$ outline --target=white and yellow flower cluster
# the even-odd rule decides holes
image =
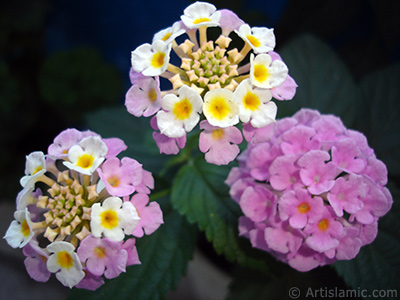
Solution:
[[[133,159],[125,157],[120,160],[117,155],[127,148],[124,142],[118,138],[104,139],[94,132],[81,132],[75,129],[67,129],[59,134],[49,148],[48,154],[38,151],[27,156],[25,174],[20,181],[23,188],[17,198],[14,218],[4,237],[12,248],[22,248],[26,257],[25,262],[28,273],[33,279],[43,282],[47,281],[53,272],[62,285],[93,290],[104,284],[103,275],[109,279],[119,276],[128,265],[140,263],[134,239],[153,232],[163,223],[162,213],[158,203],[154,202],[147,206],[150,191],[154,186],[154,180],[150,172],[143,169],[141,164]]]
[[[273,29],[262,27],[251,27],[229,10],[217,10],[214,5],[204,2],[196,2],[184,10],[181,20],[155,34],[152,43],[139,46],[132,53],[131,60],[132,64],[131,75],[132,86],[127,93],[125,102],[128,112],[136,116],[154,116],[153,128],[160,131],[153,135],[162,153],[175,154],[185,145],[186,135],[202,120],[206,120],[215,130],[228,128],[242,122],[256,128],[264,127],[275,121],[278,106],[270,99],[291,100],[295,93],[297,85],[288,74],[288,68],[277,53],[273,51],[276,43]],[[207,30],[211,27],[220,28],[220,36],[214,41],[208,39]],[[168,79],[171,85],[171,90],[160,91],[159,76]],[[241,50],[229,46],[233,38],[241,40],[245,44]],[[173,52],[181,62],[179,66],[170,63]],[[210,159],[209,162],[221,164]],[[182,34],[187,34],[186,40]]]

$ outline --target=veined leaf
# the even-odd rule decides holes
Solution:
[[[398,191],[392,188],[391,191],[395,191],[394,198],[394,203],[390,212],[379,220],[379,228],[378,235],[375,241],[369,245],[363,247],[355,259],[348,261],[339,261],[334,264],[336,270],[353,289],[360,289],[367,290],[371,296],[373,290],[386,291],[395,291],[393,295],[386,294],[388,300],[391,297],[395,298],[396,291],[398,296],[400,292],[400,235],[399,231],[400,225],[400,200]]]
[[[229,196],[229,188],[224,182],[231,167],[227,166],[216,166],[205,162],[204,159],[199,159],[182,167],[174,180],[171,197],[174,207],[188,218],[189,222],[198,224],[199,228],[204,231],[208,240],[212,242],[215,249],[218,254],[224,254],[229,261],[236,261],[244,265],[263,270],[267,270],[267,260],[272,258],[267,254],[261,258],[257,256],[261,251],[252,249],[248,240],[238,237],[238,218],[241,214],[240,208]]]
[[[289,74],[294,78],[298,85],[296,95],[292,101],[279,101],[278,106],[278,116],[281,117],[291,116],[301,108],[307,108],[318,109],[321,113],[328,114],[333,114],[342,118],[346,126],[352,127],[356,116],[360,118],[360,112],[364,104],[360,100],[360,92],[358,86],[345,65],[335,53],[325,44],[317,38],[311,35],[302,35],[289,42],[280,52],[283,60],[289,68]]]

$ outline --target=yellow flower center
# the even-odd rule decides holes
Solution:
[[[80,156],[77,162],[77,166],[82,168],[85,169],[89,168],[93,165],[94,159],[94,157],[92,155],[88,154],[84,154]]]
[[[101,218],[101,223],[104,228],[108,229],[112,229],[118,226],[119,220],[119,219],[116,212],[113,210],[108,210],[103,212],[102,212],[100,216]]]
[[[155,68],[160,68],[164,65],[165,59],[165,53],[159,52],[158,52],[154,54],[151,60],[151,66]]]
[[[208,110],[211,115],[215,118],[219,120],[223,120],[224,119],[228,116],[230,112],[230,108],[228,104],[226,99],[222,97],[216,97],[210,101]]]
[[[148,93],[148,99],[152,102],[156,101],[157,99],[157,92],[155,88],[151,89]]]
[[[26,237],[29,236],[29,235],[31,231],[29,226],[26,220],[23,220],[21,224],[21,230],[22,234]]]
[[[107,180],[110,185],[114,187],[116,187],[120,184],[120,180],[118,176],[116,175],[109,177]]]
[[[57,253],[57,259],[60,266],[65,269],[65,268],[68,269],[73,266],[73,260],[70,254],[66,251],[61,251]]]
[[[249,110],[253,111],[257,109],[258,109],[259,106],[261,102],[258,96],[248,91],[245,96],[243,100],[244,107]]]
[[[188,99],[186,98],[178,102],[174,105],[173,112],[177,119],[183,120],[189,118],[190,115],[193,109],[192,105]]]
[[[220,128],[213,130],[212,135],[212,136],[214,140],[219,140],[223,138],[224,138],[225,134],[224,130]]]
[[[95,255],[99,258],[102,259],[106,256],[106,250],[102,247],[96,247],[94,250]]]
[[[267,78],[269,75],[268,69],[263,65],[255,65],[254,68],[254,75],[255,79],[259,82],[264,82]]]
[[[201,18],[198,18],[193,21],[193,24],[199,24],[204,22],[208,22],[212,21],[210,19],[205,17],[205,18],[203,17],[199,17]]]
[[[166,41],[167,41],[172,34],[173,33],[169,32],[165,34],[161,39],[162,40],[165,42]]]
[[[33,175],[37,173],[43,169],[42,166],[41,167],[40,165],[36,167],[32,174]]]
[[[298,207],[298,212],[303,214],[304,213],[308,213],[306,212],[310,211],[311,208],[307,203],[303,202],[305,203],[301,203]]]
[[[321,231],[326,231],[328,229],[329,225],[329,220],[327,219],[322,219],[320,222],[319,220],[318,227]]]
[[[254,47],[258,47],[261,46],[261,42],[255,37],[251,35],[248,35],[246,36],[248,40]]]

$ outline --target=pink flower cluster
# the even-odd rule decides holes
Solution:
[[[163,214],[158,203],[149,201],[149,195],[154,186],[154,180],[151,173],[143,169],[139,162],[129,157],[118,158],[117,156],[128,147],[120,138],[104,138],[91,131],[82,132],[75,129],[67,129],[58,135],[48,149],[48,154],[38,151],[27,156],[25,174],[21,180],[22,190],[17,197],[15,217],[4,238],[12,248],[22,248],[25,256],[25,266],[30,277],[39,282],[47,282],[53,272],[62,284],[70,288],[74,287],[94,290],[104,284],[104,278],[111,279],[119,276],[128,266],[140,263],[135,239],[154,233],[163,222]]]
[[[393,202],[390,192],[385,186],[387,182],[387,169],[383,162],[377,159],[373,150],[369,147],[365,136],[357,131],[346,129],[340,119],[332,115],[322,115],[316,110],[302,109],[292,117],[282,119],[273,124],[257,129],[244,127],[245,137],[249,143],[247,149],[238,157],[239,167],[232,169],[226,181],[230,188],[230,196],[239,203],[244,215],[239,220],[239,235],[249,238],[253,247],[267,251],[283,262],[300,271],[305,271],[341,260],[352,260],[359,252],[361,247],[372,242],[376,238],[378,227],[378,219],[389,211]]]

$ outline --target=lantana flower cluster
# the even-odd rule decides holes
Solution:
[[[232,169],[226,182],[230,187],[230,196],[238,202],[244,214],[239,220],[239,229],[240,235],[248,238],[253,246],[271,253],[278,259],[303,272],[340,260],[352,260],[359,252],[361,247],[372,242],[376,238],[378,227],[378,219],[388,212],[393,202],[391,194],[385,186],[388,178],[387,169],[383,162],[377,159],[363,134],[346,128],[338,117],[331,115],[322,115],[316,110],[302,109],[292,117],[285,118],[263,128],[257,129],[248,127],[244,129],[246,138],[249,142],[248,147],[238,158],[239,166]]]
[[[74,287],[95,290],[104,283],[104,278],[110,279],[119,276],[130,265],[141,264],[135,244],[136,239],[154,232],[163,222],[163,215],[158,203],[149,201],[149,195],[154,186],[154,180],[151,173],[143,169],[139,162],[129,157],[117,158],[118,154],[127,148],[124,142],[117,138],[103,138],[90,130],[82,132],[75,129],[67,129],[59,134],[49,146],[47,155],[40,151],[29,154],[26,158],[25,174],[20,181],[23,188],[17,197],[14,218],[4,237],[12,248],[22,248],[26,258],[24,262],[28,273],[35,281],[46,282],[53,272],[62,284],[70,288]]]
[[[240,122],[248,124],[255,128],[263,127],[275,121],[278,106],[270,99],[291,100],[296,92],[296,83],[288,74],[288,68],[279,55],[274,50],[276,42],[273,30],[265,27],[251,27],[228,9],[217,10],[214,5],[204,2],[195,2],[185,9],[180,21],[175,22],[172,26],[155,33],[151,44],[146,43],[136,48],[131,55],[132,66],[130,77],[132,86],[127,93],[125,104],[129,113],[137,117],[152,117],[151,125],[154,130],[153,137],[162,154],[176,154],[185,147],[188,134],[200,123],[199,150],[205,154],[205,158],[208,162],[219,165],[228,163],[235,159],[239,152],[238,145],[244,140],[241,131],[235,126]],[[169,80],[170,89],[161,91],[160,86],[160,77]],[[211,28],[220,35],[215,41],[208,39],[208,32]],[[237,39],[243,44],[241,50],[230,46],[233,37]],[[173,64],[172,52],[179,63]],[[177,39],[184,41],[178,44]],[[185,34],[187,38],[181,38]]]

